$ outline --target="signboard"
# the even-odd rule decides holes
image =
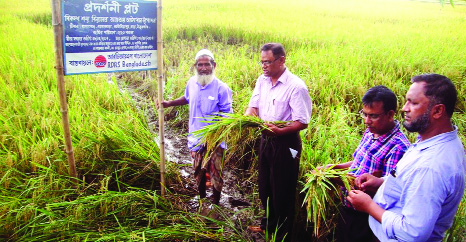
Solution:
[[[152,70],[157,69],[157,1],[129,0],[117,0],[113,1],[101,0],[62,0],[63,43],[65,75],[97,73],[106,72]]]

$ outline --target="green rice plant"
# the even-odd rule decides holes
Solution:
[[[329,215],[329,209],[337,207],[338,203],[336,202],[341,192],[340,186],[334,184],[336,183],[341,184],[350,192],[354,178],[355,177],[348,175],[349,169],[333,169],[334,165],[326,169],[318,169],[314,168],[312,172],[305,174],[306,181],[301,192],[305,194],[303,205],[306,204],[307,212],[307,221],[312,223],[314,227],[314,235],[318,238],[321,233],[321,229],[327,227],[327,218]]]
[[[4,92],[0,93],[0,171],[0,177],[13,168],[24,173],[37,172],[39,166],[45,166],[56,170],[61,174],[68,174],[68,169],[63,144],[63,136],[54,65],[52,26],[44,24],[50,14],[50,1],[37,1],[30,4],[22,4],[24,8],[19,8],[13,4],[5,2],[6,6],[11,9],[0,16],[0,86]],[[158,173],[159,150],[142,112],[136,106],[127,92],[120,90],[119,86],[108,82],[106,73],[96,75],[83,75],[66,77],[66,86],[70,124],[74,154],[80,179],[85,181],[96,180],[101,174],[118,176],[121,181],[141,184],[142,180],[158,185],[157,176],[153,173]],[[41,21],[30,21],[38,16]],[[111,183],[115,184],[113,178]]]

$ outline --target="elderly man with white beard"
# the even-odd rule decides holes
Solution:
[[[224,152],[226,147],[224,143],[215,149],[208,162],[203,163],[203,159],[207,148],[204,144],[200,144],[200,137],[191,134],[210,123],[204,122],[212,119],[208,116],[221,112],[226,113],[232,113],[232,90],[223,82],[215,77],[215,73],[216,63],[214,59],[214,55],[208,49],[202,49],[196,54],[194,67],[195,75],[189,79],[185,90],[185,94],[177,99],[169,101],[164,101],[160,104],[165,108],[173,106],[189,105],[189,125],[188,144],[193,162],[194,174],[201,199],[206,197],[206,183],[212,184],[213,190],[213,203],[217,205],[219,204],[221,192],[223,185],[222,173]]]

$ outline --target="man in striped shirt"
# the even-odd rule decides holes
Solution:
[[[366,173],[379,177],[387,175],[394,168],[405,152],[410,144],[405,135],[401,132],[399,122],[394,119],[397,106],[396,96],[391,90],[384,86],[376,86],[369,89],[362,98],[363,108],[359,112],[367,128],[360,142],[353,155],[353,160],[345,163],[335,165],[333,169],[351,169],[350,173],[356,177]],[[345,241],[372,241],[373,235],[368,223],[368,214],[357,211],[353,209],[350,203],[345,200],[346,192],[343,188],[343,204],[340,208],[340,217],[337,226],[335,235],[338,242]]]

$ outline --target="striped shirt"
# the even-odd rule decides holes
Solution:
[[[387,175],[393,169],[409,147],[410,143],[406,137],[401,131],[399,122],[395,120],[395,127],[387,133],[375,138],[373,134],[367,129],[364,134],[360,143],[353,155],[353,162],[349,169],[357,169],[350,172],[357,177],[365,173],[375,174],[373,173],[382,171],[382,176]]]

